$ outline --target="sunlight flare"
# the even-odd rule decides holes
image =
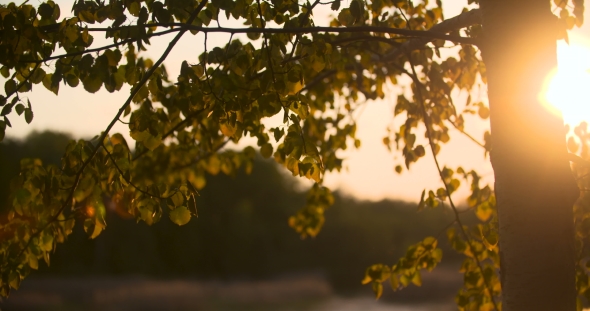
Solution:
[[[558,42],[558,67],[556,71],[552,72],[548,79],[544,95],[546,102],[561,112],[566,123],[572,125],[576,125],[583,121],[590,121],[590,39],[577,35],[571,36],[569,45],[562,41]]]

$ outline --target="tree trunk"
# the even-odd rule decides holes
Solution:
[[[576,310],[574,232],[572,206],[579,193],[571,172],[566,155],[565,132],[562,118],[544,108],[539,94],[548,73],[557,66],[556,50],[557,18],[551,13],[550,0],[481,0],[482,20],[484,31],[481,48],[487,72],[492,142],[491,160],[494,171],[499,223],[502,295],[503,311],[546,310]]]

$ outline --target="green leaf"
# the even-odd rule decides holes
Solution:
[[[54,10],[54,8],[50,5],[47,3],[43,3],[39,6],[38,11],[39,14],[42,18],[46,19],[48,19],[52,18]]]
[[[489,201],[488,203],[487,201],[477,206],[476,211],[476,215],[480,220],[484,222],[488,220],[491,216],[493,212],[493,210],[490,206]]]
[[[137,2],[133,2],[129,5],[128,9],[129,13],[131,13],[133,16],[138,17],[140,13],[141,5]]]
[[[14,80],[10,79],[5,82],[5,88],[6,96],[10,96],[12,94],[16,92],[17,86],[16,82]]]
[[[283,128],[274,128],[273,131],[274,137],[276,142],[277,142],[283,137],[285,133]]]
[[[9,274],[8,281],[11,288],[17,289],[20,287],[21,279],[20,275],[16,272],[12,272]]]
[[[397,275],[398,274],[392,273],[390,277],[390,283],[393,290],[396,291],[399,289],[400,285],[399,279]]]
[[[3,65],[0,69],[0,73],[4,78],[8,78],[10,75],[10,69],[8,67],[4,66]]]
[[[362,17],[362,6],[359,0],[352,0],[349,7],[350,13],[354,19],[354,21],[357,21],[361,19]]]
[[[101,78],[98,74],[90,74],[90,75],[86,77],[83,81],[83,83],[84,89],[90,93],[94,93],[98,91],[102,86],[103,82]]]
[[[382,283],[378,282],[372,282],[372,289],[375,295],[376,299],[379,299],[382,295],[383,291],[383,287]]]
[[[24,105],[19,103],[15,106],[15,110],[19,116],[23,113],[25,109]]]
[[[260,151],[261,155],[265,158],[269,158],[272,155],[273,149],[272,145],[269,143],[265,143],[267,144],[262,145]]]
[[[420,272],[418,271],[416,271],[412,277],[411,280],[412,283],[417,286],[421,286],[422,285],[422,281]]]
[[[184,225],[189,222],[191,218],[191,214],[187,207],[183,206],[181,206],[169,212],[169,215],[170,219],[176,224],[180,226]]]
[[[289,70],[287,77],[288,75],[288,81],[293,83],[301,81],[302,77],[302,71],[300,67],[299,66],[295,66]]]
[[[28,124],[30,124],[32,121],[34,116],[33,112],[31,108],[26,108],[24,111],[25,115],[25,119]]]
[[[341,0],[334,0],[332,3],[331,8],[334,12],[335,11],[339,10],[341,4]]]
[[[180,206],[183,204],[184,204],[185,198],[181,192],[179,191],[178,190],[175,194],[170,197],[170,199],[175,207]]]
[[[421,157],[425,156],[425,150],[423,146],[422,145],[418,145],[414,150],[414,154],[419,157]]]
[[[353,25],[355,20],[353,16],[351,15],[350,10],[351,9],[343,9],[338,15],[338,20],[342,25],[347,27]]]
[[[160,136],[155,136],[149,135],[143,142],[144,146],[145,146],[150,150],[152,151],[156,149],[162,142],[162,140]]]
[[[312,67],[315,71],[319,73],[320,72],[324,69],[326,64],[325,63],[324,59],[321,57],[315,57],[313,63],[312,62]]]
[[[46,72],[41,68],[36,68],[32,73],[30,78],[29,79],[30,82],[34,84],[37,84],[42,82],[46,74]]]
[[[0,116],[5,116],[11,113],[12,112],[13,104],[9,104],[5,105],[0,113]]]
[[[86,218],[84,222],[84,229],[87,234],[89,234],[89,238],[92,239],[96,238],[103,230],[105,226],[99,221],[95,218]]]

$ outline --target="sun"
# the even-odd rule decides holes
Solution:
[[[590,122],[590,38],[583,36],[574,34],[570,36],[570,43],[569,45],[562,41],[558,42],[558,68],[552,75],[549,80],[546,91],[545,96],[548,103],[559,110],[562,114],[566,123],[574,126],[583,121]]]

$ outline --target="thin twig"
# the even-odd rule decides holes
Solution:
[[[82,55],[90,53],[97,52],[115,47],[126,44],[136,42],[137,38],[129,39],[124,40],[108,45],[96,48],[83,50],[83,51],[72,52],[49,57],[39,60],[32,60],[20,61],[23,63],[43,63],[52,60],[64,58],[69,57]],[[164,35],[180,31],[177,29],[170,29],[162,32],[154,33],[147,35],[148,37],[152,37]]]
[[[143,190],[136,185],[129,179],[118,165],[112,155],[104,145],[104,143],[101,143],[101,146],[106,153],[109,158],[119,173],[128,184],[138,191],[150,197],[154,197],[158,199],[167,199],[171,196],[165,197],[161,197],[148,192],[148,191]]]

